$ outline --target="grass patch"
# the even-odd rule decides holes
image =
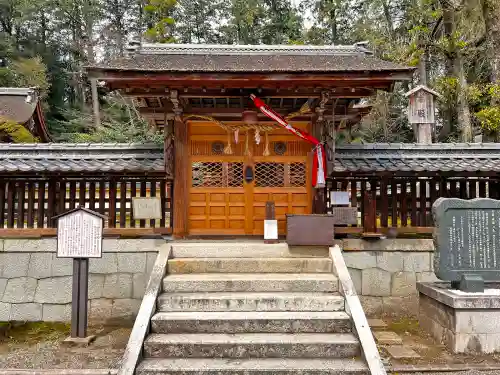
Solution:
[[[25,344],[36,343],[42,341],[54,341],[67,336],[70,332],[71,324],[52,322],[27,322],[29,323],[16,324],[6,323],[5,330],[2,336],[0,336],[0,341],[13,341],[19,343],[27,343]]]
[[[396,320],[391,321],[387,323],[388,327],[388,330],[393,331],[399,334],[407,332],[411,334],[417,334],[420,332],[419,321],[413,318],[405,317],[404,318],[400,318]]]

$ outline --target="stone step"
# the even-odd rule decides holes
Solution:
[[[136,375],[293,375],[367,375],[370,373],[366,364],[359,358],[314,359],[280,358],[236,359],[192,358],[183,359],[177,358],[169,359],[145,359],[139,365],[136,371]]]
[[[262,333],[266,332],[273,333],[346,333],[351,332],[351,319],[345,312],[229,312],[163,312],[155,314],[151,320],[153,333]]]
[[[172,258],[269,258],[318,257],[329,258],[329,251],[327,246],[303,246],[291,247],[286,243],[266,244],[261,241],[237,242],[223,242],[225,241],[209,242],[204,241],[202,242],[176,242],[172,243]]]
[[[292,273],[280,274],[273,273],[267,274],[249,274],[245,273],[231,274],[188,274],[170,275],[164,278],[163,283],[163,292],[218,292],[222,291],[231,292],[270,292],[274,291],[291,292],[334,292],[338,291],[338,280],[336,276],[330,273],[304,273],[296,274]]]
[[[175,274],[212,273],[330,273],[332,270],[332,263],[330,258],[314,258],[310,257],[308,258],[176,258],[168,260],[168,274]]]
[[[344,298],[340,295],[325,293],[301,293],[251,292],[215,292],[213,293],[164,293],[159,296],[157,306],[158,311],[169,312],[217,311],[344,311]]]
[[[146,357],[161,358],[287,358],[338,358],[355,357],[360,354],[360,346],[356,337],[352,334],[342,333],[331,334],[323,333],[305,333],[295,334],[273,333],[214,334],[177,334],[151,334],[144,343],[144,352]]]

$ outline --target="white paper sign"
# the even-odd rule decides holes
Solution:
[[[162,219],[161,204],[161,199],[154,197],[132,197],[133,215],[134,219]]]
[[[349,192],[345,191],[335,191],[331,192],[331,204],[334,205],[350,205],[349,196]]]
[[[278,238],[278,221],[276,220],[264,220],[264,239],[267,240],[277,240]]]
[[[102,255],[102,243],[103,221],[101,217],[94,216],[90,213],[83,211],[76,211],[58,219],[57,240],[57,257],[72,258],[100,258]]]

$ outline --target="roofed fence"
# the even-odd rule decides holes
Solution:
[[[163,151],[160,146],[127,144],[57,145],[0,145],[0,236],[38,236],[56,234],[52,217],[81,205],[107,215],[105,234],[131,236],[171,233],[172,213],[172,179],[164,173]],[[336,157],[326,189],[328,211],[331,211],[330,196],[333,191],[349,191],[351,205],[358,208],[358,224],[335,229],[338,234],[359,234],[375,226],[378,231],[395,235],[430,234],[433,229],[431,210],[432,204],[438,197],[457,197],[465,199],[480,197],[500,198],[500,144],[471,145],[466,144],[428,145],[378,145],[343,145],[336,149]],[[161,201],[162,218],[158,220],[138,220],[133,217],[132,202],[133,197],[159,197]]]
[[[107,216],[105,223],[105,234],[111,235],[134,236],[171,233],[172,205],[172,181],[162,172],[163,164],[163,156],[150,153],[151,146],[145,147],[138,145],[69,144],[59,145],[19,145],[0,145],[0,156],[2,160],[0,164],[0,234],[8,236],[38,236],[55,234],[55,223],[52,217],[79,206],[86,207]],[[162,219],[140,220],[134,218],[131,201],[136,197],[160,197]]]
[[[370,232],[373,227],[378,231],[394,235],[429,234],[433,232],[432,204],[440,197],[468,199],[489,197],[495,199],[500,199],[500,144],[375,144],[371,145],[348,145],[337,148],[335,161],[327,187],[328,212],[331,212],[330,196],[333,191],[349,191],[351,206],[358,208],[358,225],[336,228],[337,234]]]

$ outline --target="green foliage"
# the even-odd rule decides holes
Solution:
[[[109,141],[156,139],[157,135],[133,110],[129,103],[117,104],[118,99],[100,92],[103,122],[100,130],[93,127],[90,106],[90,87],[82,67],[97,60],[124,56],[127,40],[140,37],[145,41],[171,43],[290,44],[349,44],[366,40],[376,57],[415,67],[426,58],[430,85],[444,96],[439,102],[438,123],[451,123],[443,139],[453,140],[458,128],[457,102],[465,90],[469,108],[478,126],[489,130],[495,118],[495,107],[500,100],[500,86],[492,84],[492,63],[486,52],[488,46],[499,46],[498,33],[487,33],[484,9],[498,10],[498,0],[441,1],[437,0],[127,0],[0,0],[0,86],[39,86],[42,90],[46,119],[54,136],[61,140]],[[353,139],[360,141],[403,141],[412,139],[412,130],[406,119],[407,101],[401,94],[416,84],[417,80],[399,87],[393,95],[373,98],[374,110],[353,133]],[[459,85],[458,75],[462,68],[467,84]]]
[[[10,140],[15,143],[37,143],[39,140],[35,137],[22,125],[10,120],[0,117],[0,135],[7,135]]]
[[[500,131],[500,106],[492,106],[483,109],[475,114],[479,120],[482,128],[492,133],[496,133]]]
[[[171,43],[175,41],[173,34],[173,27],[175,23],[174,18],[172,17],[175,5],[177,4],[177,0],[148,0],[147,4],[145,5],[144,10],[147,20],[148,27],[145,33],[147,39],[154,42],[167,43]]]
[[[144,143],[163,143],[163,134],[155,129],[151,128],[147,122],[142,118],[133,105],[118,95],[107,97],[101,111],[101,126],[97,129],[94,124],[94,120],[90,110],[83,111],[72,109],[68,109],[63,112],[64,118],[55,122],[50,124],[50,129],[55,133],[59,134],[58,140],[66,142],[121,142],[127,143],[131,142]]]

